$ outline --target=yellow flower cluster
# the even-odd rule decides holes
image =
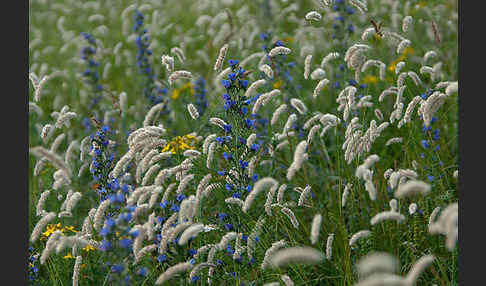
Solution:
[[[169,151],[175,154],[179,151],[182,151],[190,149],[192,150],[196,149],[194,145],[195,145],[196,141],[197,141],[195,136],[189,135],[185,135],[183,136],[178,136],[171,140],[162,150],[162,152],[167,152]]]
[[[373,84],[378,82],[378,78],[376,76],[368,75],[363,78],[363,83],[368,84]]]
[[[280,80],[278,81],[273,84],[273,88],[275,89],[279,89],[282,85],[282,80]]]
[[[194,88],[190,81],[186,83],[182,87],[177,89],[177,88],[173,90],[171,97],[174,101],[175,100],[180,96],[180,94],[186,90],[189,90],[191,93],[191,95],[194,95]]]
[[[388,70],[392,72],[395,72],[396,64],[401,61],[405,60],[410,54],[414,54],[414,51],[412,47],[408,47],[404,49],[404,50],[398,59],[392,62],[393,63],[389,66]]]
[[[61,223],[56,223],[58,224],[48,224],[46,228],[46,231],[42,233],[42,235],[41,239],[47,239],[52,234],[56,231],[60,230],[63,236],[64,234],[64,233],[69,231],[75,233],[78,231],[74,229],[74,226],[68,226],[62,227]]]

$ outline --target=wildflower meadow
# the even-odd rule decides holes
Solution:
[[[29,169],[28,261],[29,285],[343,285],[458,286],[458,0],[301,0],[165,0],[29,0]]]

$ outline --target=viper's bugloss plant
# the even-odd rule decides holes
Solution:
[[[167,102],[168,98],[164,95],[167,95],[167,89],[159,86],[155,84],[155,75],[151,61],[152,51],[150,47],[150,36],[147,29],[144,26],[145,17],[139,10],[135,10],[133,18],[134,21],[133,30],[136,34],[135,43],[137,48],[136,63],[140,74],[142,74],[144,78],[142,95],[148,99],[150,103],[149,107],[160,103],[165,99]]]
[[[96,40],[91,34],[84,32],[80,33],[86,41],[88,45],[81,48],[81,58],[86,64],[86,69],[82,73],[82,75],[85,79],[84,83],[91,88],[92,95],[91,100],[89,105],[89,109],[92,109],[99,103],[103,96],[103,87],[100,83],[100,75],[99,68],[100,64],[95,58],[98,49],[97,45]]]

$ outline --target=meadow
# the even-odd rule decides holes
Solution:
[[[204,0],[192,1],[132,0],[79,1],[69,0],[29,0],[29,194],[29,285],[404,285],[458,285],[458,123],[458,2],[453,0],[407,1],[377,0]]]

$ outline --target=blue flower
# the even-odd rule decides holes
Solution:
[[[196,275],[192,277],[191,282],[193,282],[193,283],[201,279],[200,278],[200,277]]]
[[[133,241],[134,240],[130,239],[124,238],[119,241],[121,247],[124,248],[128,249],[131,248]]]
[[[190,249],[189,248],[188,253],[191,257],[195,255],[196,253],[197,255],[197,250],[194,249]]]
[[[222,80],[221,82],[223,86],[224,87],[228,89],[231,85],[231,82],[228,80]]]
[[[233,225],[229,223],[227,223],[225,224],[225,228],[228,232],[229,231],[233,229]]]
[[[245,118],[244,121],[246,125],[246,126],[250,128],[255,126],[255,124],[256,120],[254,119],[255,120],[251,120],[247,118]]]
[[[171,208],[169,209],[174,212],[179,212],[180,208],[177,204],[173,204]]]
[[[240,136],[238,136],[238,140],[241,144],[246,145],[246,139]]]
[[[167,200],[164,200],[163,202],[159,204],[161,208],[165,209],[168,205],[169,204]]]
[[[236,74],[234,73],[230,73],[229,75],[228,73],[228,78],[233,81],[234,80],[236,79]]]
[[[166,219],[167,218],[158,216],[157,218],[157,222],[160,224],[162,224]]]
[[[120,264],[116,264],[111,267],[111,271],[117,273],[121,273],[124,267],[122,267],[124,266]]]
[[[248,85],[248,80],[239,80],[239,82],[240,86],[241,86],[246,89]]]
[[[121,187],[122,192],[126,193],[127,192],[129,191],[129,186],[127,184],[123,184]]]
[[[130,230],[129,235],[135,238],[135,237],[139,237],[137,236],[141,233],[140,232],[139,230],[133,230],[135,231],[131,231]]]
[[[230,191],[233,190],[234,187],[233,184],[228,184],[228,182],[225,186],[226,190]]]
[[[147,267],[143,267],[139,269],[137,273],[137,274],[142,276],[145,277],[147,275],[148,269]]]
[[[217,137],[216,140],[218,143],[223,144],[225,142],[225,138],[223,137]]]
[[[239,163],[240,163],[240,167],[243,169],[247,168],[249,164],[250,163],[240,160]]]
[[[177,194],[176,200],[180,202],[186,198],[187,197],[183,194],[179,194],[178,196]]]
[[[165,254],[161,255],[160,254],[157,258],[157,259],[159,262],[160,263],[166,261],[167,258]]]
[[[223,153],[225,160],[226,160],[228,161],[233,159],[233,157],[231,153],[224,152],[224,155]]]
[[[434,176],[430,175],[427,177],[430,182],[433,182],[434,180]]]
[[[230,59],[228,62],[230,66],[234,66],[238,64],[240,62],[237,60]]]
[[[250,150],[254,152],[257,152],[259,150],[260,146],[259,144],[255,143],[254,143],[250,146]]]
[[[110,241],[104,240],[102,240],[100,248],[100,250],[104,251],[108,251],[111,247],[111,245]]]
[[[232,197],[235,198],[241,199],[241,194],[236,192],[232,194]]]
[[[253,182],[256,182],[258,179],[258,175],[256,174],[254,174],[251,178]]]
[[[230,133],[232,129],[232,125],[230,124],[225,124],[224,127],[225,132]]]
[[[228,244],[226,249],[228,254],[230,255],[234,254],[235,251],[232,249],[230,244]]]
[[[430,145],[427,140],[423,139],[421,142],[422,146],[425,148],[429,148],[430,146]]]
[[[107,226],[103,227],[100,231],[100,235],[104,237],[110,234],[110,227],[105,227]]]
[[[218,175],[223,176],[227,175],[226,174],[226,172],[224,168],[223,170],[219,171],[217,171]]]
[[[242,115],[246,115],[248,112],[248,107],[247,106],[243,106],[241,109],[241,112],[244,114]]]
[[[132,215],[131,213],[124,213],[126,214],[121,214],[120,217],[127,222],[131,220],[133,216]]]

